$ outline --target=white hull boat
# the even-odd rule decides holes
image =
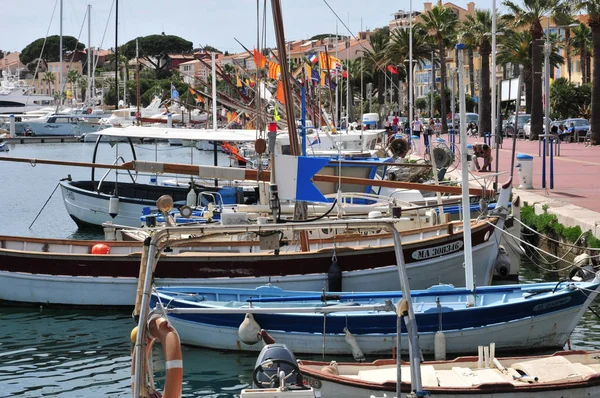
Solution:
[[[434,396],[441,396],[451,398],[579,398],[600,396],[600,351],[564,351],[553,355],[497,358],[493,355],[490,365],[476,357],[460,357],[451,361],[436,361],[421,363],[422,389]],[[375,398],[396,397],[397,366],[394,360],[380,360],[370,363],[334,363],[300,360],[299,366],[307,385],[311,386],[325,398],[335,397],[358,398],[371,397]],[[401,368],[402,392],[408,394],[411,382],[409,365],[403,361]]]

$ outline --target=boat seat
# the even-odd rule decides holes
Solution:
[[[590,367],[579,363],[573,363],[562,356],[554,356],[550,357],[515,363],[510,367],[531,376],[538,377],[538,382],[549,382],[566,379],[578,378],[582,378],[597,372]]]
[[[395,382],[397,378],[396,366],[392,367],[365,370],[358,371],[358,379],[375,383]],[[438,386],[438,381],[435,368],[431,365],[421,365],[421,374],[422,384],[424,387],[431,386]],[[402,381],[406,383],[411,383],[410,366],[402,366],[401,371]]]

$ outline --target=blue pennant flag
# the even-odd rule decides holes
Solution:
[[[329,163],[329,158],[306,157],[300,156],[276,155],[275,160],[276,170],[285,170],[285,172],[278,172],[276,175],[276,182],[278,186],[279,196],[282,199],[316,202],[329,202],[314,184],[311,179],[316,173]]]
[[[175,100],[179,98],[179,93],[174,85],[171,82],[171,99],[175,99]]]

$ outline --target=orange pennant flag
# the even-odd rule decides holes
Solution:
[[[266,63],[266,57],[259,52],[255,49],[253,51],[254,57],[254,61],[257,68],[264,68]]]
[[[280,65],[276,63],[272,62],[270,62],[269,65],[269,78],[277,80],[279,77],[281,69]]]
[[[285,99],[283,87],[283,84],[280,80],[278,83],[277,92],[275,98],[281,102],[283,104],[285,104]]]

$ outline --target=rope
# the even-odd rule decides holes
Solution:
[[[515,240],[528,246],[535,250],[545,254],[550,257],[564,261],[565,260],[533,245],[515,236],[504,230],[492,223],[486,220],[485,222],[500,230],[505,234],[509,236]],[[560,272],[565,271],[573,267],[574,264],[570,264],[564,268],[558,269],[548,269],[543,267],[530,257],[525,254],[532,262],[535,265],[539,268],[547,272]]]
[[[525,224],[520,220],[515,218],[515,222],[516,221],[524,227],[534,233],[537,234],[542,237],[553,242],[572,248],[576,248],[582,250],[587,250],[591,248],[580,246],[567,244],[554,239],[546,235],[540,233],[531,227]],[[585,232],[582,232],[582,233],[579,237],[574,243],[577,243],[585,234]]]

